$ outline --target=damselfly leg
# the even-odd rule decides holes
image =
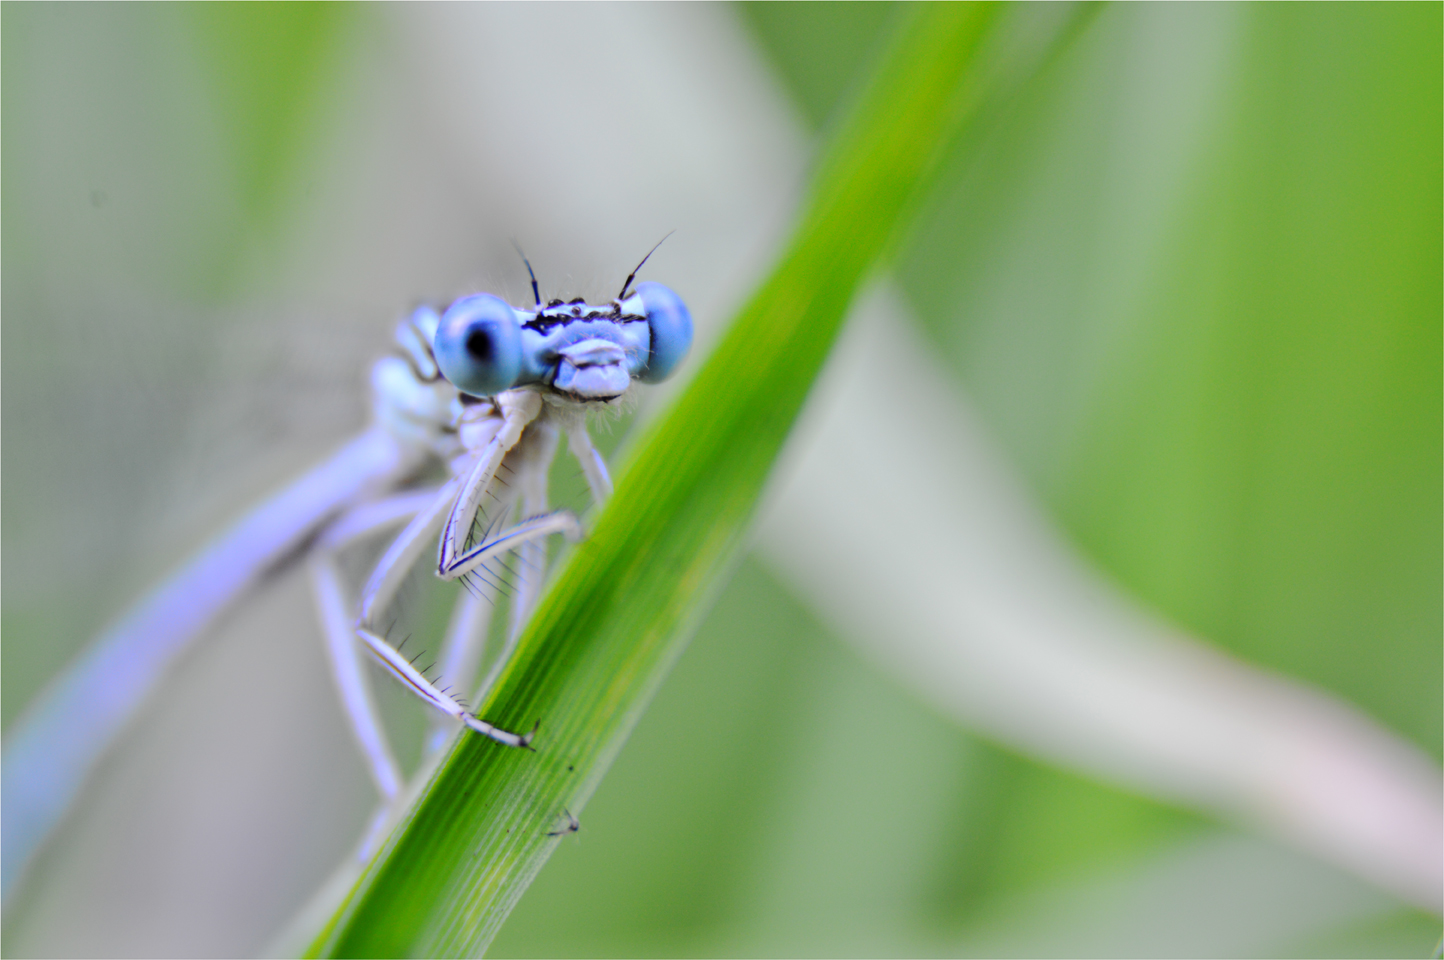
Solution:
[[[388,802],[400,792],[402,779],[379,718],[360,658],[363,647],[414,693],[438,711],[505,745],[526,747],[531,736],[501,730],[474,715],[470,704],[479,703],[508,657],[536,601],[545,565],[544,538],[558,532],[574,540],[580,535],[580,523],[570,511],[546,512],[546,475],[558,446],[557,429],[534,391],[513,390],[490,401],[468,404],[461,415],[463,442],[481,443],[481,449],[458,456],[451,464],[457,475],[438,489],[413,492],[359,507],[329,527],[317,544],[311,570],[339,693],[379,792]],[[386,637],[385,621],[399,588],[415,562],[439,535],[441,544],[437,575],[446,580],[480,577],[482,583],[462,594],[440,652],[400,648]],[[489,619],[488,599],[479,591],[497,582],[491,564],[509,553],[518,554],[522,569],[511,577],[511,622],[505,647],[493,660],[493,670],[469,698],[466,686],[474,672]],[[347,604],[337,561],[342,551],[403,526],[374,569],[355,607]],[[583,451],[582,468],[604,491],[610,481],[579,417],[569,423],[570,449]],[[519,505],[524,519],[498,530]],[[478,525],[483,504],[489,504],[493,522]],[[359,609],[359,616],[345,616],[346,609]]]

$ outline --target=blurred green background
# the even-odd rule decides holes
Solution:
[[[1436,4],[1109,7],[1007,114],[963,144],[900,257],[897,280],[934,345],[1040,499],[1083,552],[1143,603],[1246,660],[1341,695],[1439,759],[1441,754],[1441,205],[1441,7]],[[962,732],[830,636],[760,563],[748,562],[719,603],[586,812],[582,833],[564,843],[491,948],[492,956],[1042,954],[1424,956],[1439,938],[1439,919],[1402,906],[1376,906],[1331,920],[1283,898],[1276,917],[1230,939],[1217,928],[1244,923],[1206,877],[1158,882],[1160,862],[1211,843],[1243,843],[1234,829],[1037,763]],[[281,242],[299,174],[351,45],[370,42],[365,7],[298,4],[189,6],[127,15],[131,38],[182,37],[206,78],[212,141],[195,149],[196,184],[172,180],[155,189],[172,218],[121,251],[95,286],[162,288],[178,314],[193,304],[216,310],[267,289],[247,252]],[[65,313],[27,278],[46,272],[53,211],[35,201],[16,142],[57,135],[20,95],[49,79],[26,45],[42,14],[3,7],[5,580],[24,556],[10,545],[43,517],[45,431],[74,371],[28,324]],[[798,120],[823,137],[900,15],[894,4],[741,4],[732,13],[756,46],[758,68],[790,96]],[[85,636],[102,616],[41,599],[4,605],[5,719],[70,655],[65,645],[16,644],[20,635]],[[192,359],[161,335],[123,350],[141,369],[79,371],[128,383]],[[206,205],[209,164],[224,166],[229,200]],[[1287,867],[1305,879],[1331,870],[1301,858]],[[102,29],[81,7],[64,29]],[[156,88],[158,107],[199,93]]]

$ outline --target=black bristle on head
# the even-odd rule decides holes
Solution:
[[[627,277],[620,293],[617,298],[618,301],[625,299],[628,289],[631,285],[635,277],[647,260],[663,242],[675,232],[675,228],[673,231],[669,231],[642,259]]]
[[[530,277],[530,281],[534,296],[534,301],[537,308],[541,308],[541,299],[539,293],[539,286],[532,267],[517,241],[513,240],[513,245],[518,253],[521,257]]]

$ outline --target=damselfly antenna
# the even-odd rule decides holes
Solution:
[[[616,299],[621,300],[626,298],[628,288],[630,287],[636,275],[647,260],[666,239],[676,232],[675,229],[664,236],[648,253],[626,278],[622,290]]]
[[[543,305],[540,299],[538,283],[532,268],[527,258],[517,242],[513,239],[513,245],[522,259],[528,271],[534,296],[535,305],[539,308]]]

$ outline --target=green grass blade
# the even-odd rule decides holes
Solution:
[[[398,829],[311,949],[320,956],[476,955],[482,951],[560,839],[555,836],[586,803],[737,558],[767,475],[831,346],[851,300],[902,228],[945,146],[978,102],[974,69],[983,37],[997,17],[988,4],[921,4],[905,25],[822,160],[804,216],[786,254],[668,416],[656,425],[621,472],[615,498],[559,574],[481,715],[505,728],[525,729],[541,719],[535,753],[507,749],[477,736],[463,735],[405,824]]]

